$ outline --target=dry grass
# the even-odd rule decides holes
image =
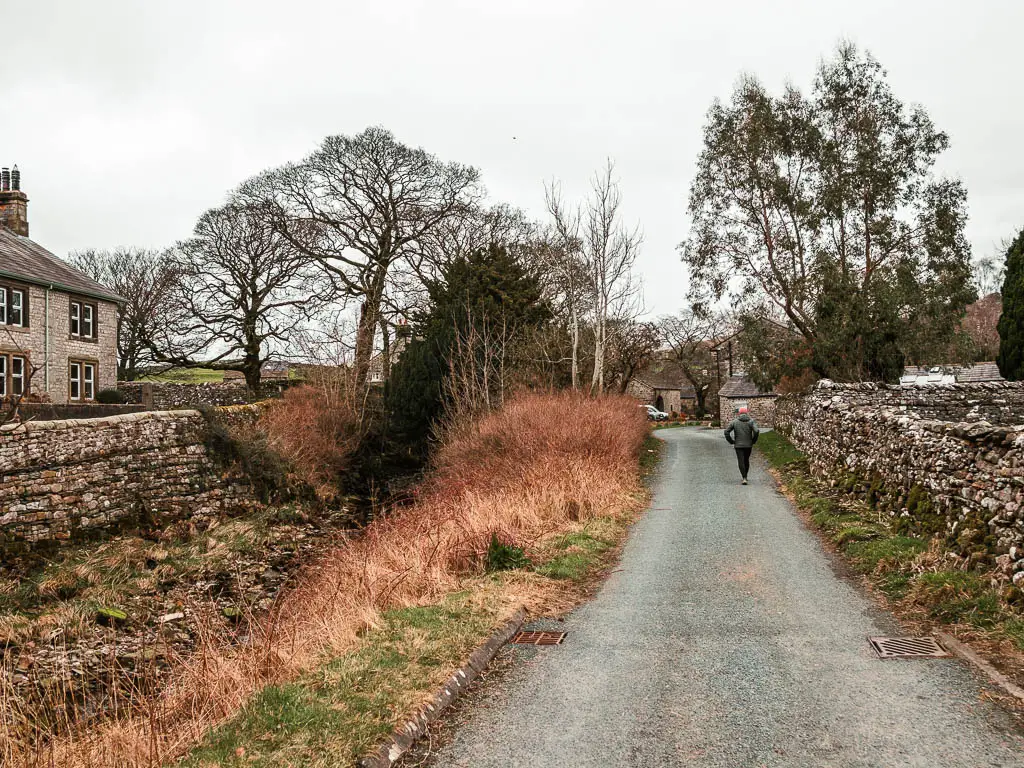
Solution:
[[[363,433],[361,411],[347,394],[351,389],[340,378],[335,380],[326,379],[318,381],[313,385],[301,385],[287,390],[282,399],[268,405],[261,416],[259,428],[266,431],[268,446],[285,460],[294,479],[313,488],[321,498],[331,498],[336,494],[339,475],[358,446]]]
[[[110,766],[154,766],[184,753],[213,726],[229,717],[265,686],[290,680],[355,646],[361,633],[382,627],[385,611],[438,602],[484,572],[484,556],[493,534],[530,550],[554,534],[590,519],[631,513],[641,496],[637,474],[637,455],[649,430],[631,399],[610,397],[594,400],[568,394],[524,396],[473,425],[452,433],[438,460],[435,475],[420,491],[414,504],[370,525],[363,535],[328,555],[308,571],[245,646],[229,645],[211,631],[194,657],[181,663],[173,680],[160,695],[140,702],[128,716],[90,727],[85,723],[65,723],[65,734],[43,746],[18,741],[3,725],[11,721],[7,711],[0,726],[0,762],[11,765]],[[11,704],[0,691],[0,708]]]

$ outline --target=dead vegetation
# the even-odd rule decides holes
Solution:
[[[588,520],[629,515],[642,498],[637,476],[637,456],[648,427],[630,399],[613,397],[590,399],[571,394],[525,396],[449,436],[449,442],[440,452],[432,478],[419,489],[412,504],[372,523],[361,536],[349,540],[308,568],[262,621],[254,624],[243,638],[227,633],[215,617],[201,625],[195,653],[176,660],[158,694],[143,692],[117,709],[119,716],[94,723],[82,712],[56,725],[58,735],[45,741],[24,737],[9,697],[1,693],[0,757],[6,765],[154,766],[184,753],[212,727],[236,713],[264,687],[285,684],[358,647],[361,635],[387,628],[389,612],[438,604],[485,574],[487,551],[494,537],[548,563],[591,546],[585,538],[552,543],[552,536],[583,531]],[[511,608],[517,593],[512,589],[502,593]]]

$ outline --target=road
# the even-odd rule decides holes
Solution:
[[[749,766],[904,766],[937,767],[1024,766],[1024,744],[1006,714],[982,698],[982,683],[960,660],[880,661],[868,648],[866,636],[901,634],[896,624],[853,584],[837,574],[817,538],[806,529],[756,457],[749,486],[740,486],[734,455],[717,430],[673,429],[657,432],[666,443],[650,510],[632,531],[620,565],[595,598],[565,620],[568,638],[562,647],[537,650],[530,659],[516,663],[505,680],[488,688],[434,764],[441,766],[556,768],[681,765],[738,768]]]

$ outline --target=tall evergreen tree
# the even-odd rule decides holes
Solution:
[[[439,279],[426,281],[429,300],[428,308],[412,318],[414,338],[392,370],[387,393],[387,400],[393,429],[408,441],[425,446],[432,428],[451,405],[452,388],[447,385],[455,366],[463,377],[469,372],[480,380],[471,383],[483,391],[492,386],[494,370],[485,357],[500,348],[502,365],[512,369],[516,364],[516,342],[525,328],[534,327],[550,318],[550,309],[543,300],[539,277],[502,246],[492,244],[455,259],[445,266]]]
[[[998,329],[1000,344],[997,362],[1000,372],[1006,379],[1015,381],[1024,380],[1024,229],[1011,244],[1007,252],[1005,277],[1002,289],[1002,314],[998,323]]]

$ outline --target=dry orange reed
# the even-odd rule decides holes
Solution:
[[[377,624],[386,609],[434,602],[459,588],[463,579],[482,573],[484,554],[493,533],[506,540],[528,545],[575,522],[598,516],[624,514],[638,499],[637,455],[648,429],[642,414],[631,399],[613,396],[596,399],[565,393],[522,396],[471,426],[453,432],[438,458],[436,472],[421,490],[415,503],[371,524],[364,533],[309,568],[248,645],[239,648],[210,638],[189,662],[182,662],[173,681],[161,694],[136,707],[132,715],[91,728],[81,727],[41,748],[0,749],[8,764],[105,767],[154,766],[185,753],[208,729],[237,712],[253,694],[266,685],[295,677],[330,656],[352,649],[361,631]]]

